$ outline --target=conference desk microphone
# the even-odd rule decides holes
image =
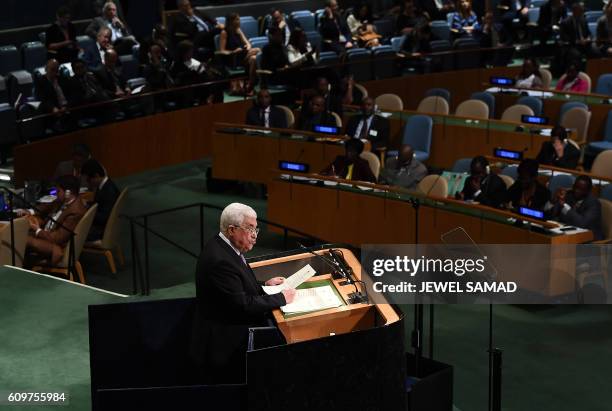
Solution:
[[[351,283],[355,288],[355,292],[349,293],[348,296],[348,304],[357,304],[361,303],[368,304],[369,300],[367,293],[360,292],[357,286],[356,282],[362,283],[365,288],[365,283],[360,280],[355,281],[351,277],[349,272],[340,264],[332,250],[329,251],[332,261],[316,253],[310,248],[305,246],[297,241],[298,246],[321,260],[330,267],[332,268],[332,278],[337,279],[343,278],[346,280],[339,283],[340,287]]]

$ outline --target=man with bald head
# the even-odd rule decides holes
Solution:
[[[95,17],[86,29],[85,33],[92,38],[96,38],[101,28],[108,28],[110,31],[110,42],[118,51],[121,55],[131,53],[133,45],[137,44],[134,37],[131,34],[127,25],[118,15],[118,9],[116,4],[111,1],[107,1],[103,6],[101,16]]]
[[[105,52],[104,64],[94,71],[93,72],[99,83],[102,88],[110,98],[115,98],[122,97],[130,93],[129,87],[127,87],[126,82],[121,75],[120,70],[117,66],[118,56],[117,51],[110,49]]]
[[[401,187],[408,189],[416,189],[418,184],[428,173],[427,168],[418,160],[414,156],[414,150],[410,145],[406,144],[401,146],[398,157],[388,158],[379,178],[379,183]]]
[[[347,123],[345,134],[350,137],[370,140],[373,151],[387,146],[390,132],[390,122],[385,118],[376,114],[376,106],[373,98],[369,97],[364,97],[362,101],[360,114],[350,117]]]

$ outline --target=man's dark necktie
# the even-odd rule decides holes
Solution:
[[[367,138],[368,134],[368,117],[363,116],[362,125],[359,136],[360,139],[364,139]]]

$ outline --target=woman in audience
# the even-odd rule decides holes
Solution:
[[[539,66],[534,59],[528,57],[524,60],[521,71],[516,79],[516,87],[523,88],[541,88],[543,84],[540,71],[539,70]]]
[[[567,91],[581,93],[588,93],[588,83],[583,79],[578,76],[579,72],[577,64],[571,63],[566,72],[564,77],[560,79],[556,86],[556,90],[561,91]]]
[[[520,207],[525,207],[538,210],[544,210],[545,205],[550,199],[550,191],[537,180],[539,164],[537,160],[531,159],[525,159],[518,165],[518,178],[512,186],[508,189],[506,202],[511,209],[517,209]]]
[[[458,10],[452,14],[451,30],[457,38],[462,37],[468,37],[472,36],[473,32],[479,30],[480,26],[477,15],[472,10],[472,5],[471,0],[460,0]]]
[[[316,51],[308,41],[305,32],[300,28],[296,28],[292,30],[287,48],[287,55],[290,65],[295,66],[313,66],[316,62]]]
[[[358,41],[358,45],[361,47],[371,48],[380,45],[379,39],[382,37],[376,33],[376,29],[373,23],[374,18],[369,3],[363,1],[357,8],[357,13],[352,13],[348,16],[347,21],[352,37]]]
[[[577,167],[581,153],[579,149],[569,142],[566,129],[560,126],[555,126],[551,132],[551,139],[542,143],[541,149],[537,157],[538,162],[541,164],[549,165],[562,168],[574,169]]]
[[[45,33],[45,39],[47,51],[47,60],[51,59],[55,59],[61,64],[67,63],[71,62],[77,58],[79,50],[76,40],[76,30],[74,25],[71,20],[70,10],[66,7],[59,7],[56,13],[57,20],[52,25],[48,27]]]
[[[240,28],[240,17],[238,13],[232,13],[227,16],[225,28],[220,32],[220,51],[228,54],[233,57],[232,66],[243,64],[247,67],[247,71],[249,79],[247,84],[244,88],[244,92],[248,95],[252,95],[256,77],[256,55],[260,52],[260,48],[253,48],[248,40]],[[234,89],[233,92],[237,92],[240,90]]]

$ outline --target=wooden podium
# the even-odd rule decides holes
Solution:
[[[274,318],[278,326],[288,343],[293,343],[357,331],[390,324],[400,320],[400,315],[390,304],[349,304],[349,295],[355,291],[355,284],[345,284],[345,279],[333,279],[329,267],[318,265],[321,269],[317,270],[317,274],[303,284],[304,288],[317,283],[326,283],[331,285],[337,292],[342,299],[343,305],[339,307],[301,314],[285,314],[279,308],[273,311]],[[298,264],[299,269],[311,261],[324,264],[321,260],[309,253],[304,253],[251,263],[251,266],[256,273],[264,267],[270,268],[277,265],[281,266],[288,263],[292,265]],[[346,261],[353,270],[355,279],[361,280],[361,264],[350,250],[342,248],[341,251]],[[327,253],[328,249],[315,251],[319,255]],[[359,291],[363,290],[362,284],[357,284]]]

